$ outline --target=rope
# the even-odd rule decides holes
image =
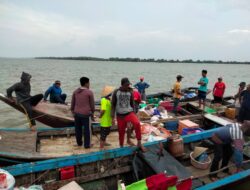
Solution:
[[[24,113],[26,117],[29,124],[30,129],[32,127],[31,120],[28,115],[26,108],[21,104],[19,104],[20,106],[24,111]]]
[[[33,185],[34,183],[40,180],[43,176],[47,174],[50,170],[46,170],[46,171],[33,181],[31,182],[29,186]],[[32,176],[32,173],[31,174]]]

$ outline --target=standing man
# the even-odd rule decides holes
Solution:
[[[183,96],[183,93],[181,91],[181,81],[183,77],[184,76],[179,75],[178,74],[176,78],[177,80],[175,84],[174,84],[173,88],[174,96],[173,94],[174,100],[174,104],[173,111],[175,114],[176,116],[177,114],[177,108],[180,101],[181,96]]]
[[[12,96],[12,92],[15,91],[17,103],[18,103],[22,106],[24,110],[27,115],[29,122],[31,131],[36,129],[36,123],[33,116],[32,106],[35,106],[42,100],[43,96],[44,95],[40,94],[33,96],[30,95],[31,89],[30,80],[32,76],[28,73],[22,72],[21,78],[21,82],[15,83],[14,85],[7,89],[7,97],[14,101],[13,97]]]
[[[89,78],[85,77],[81,77],[80,80],[81,87],[75,90],[72,96],[71,106],[71,110],[74,115],[75,121],[75,129],[77,145],[81,147],[83,143],[82,140],[82,127],[84,127],[84,147],[86,148],[90,148],[91,146],[91,117],[93,121],[94,119],[94,114],[95,108],[94,97],[93,92],[89,89],[90,85]]]
[[[234,96],[235,100],[235,102],[236,102],[238,98],[240,105],[242,101],[242,98],[246,90],[245,91],[246,83],[247,82],[240,82],[238,91],[236,95]]]
[[[112,97],[112,107],[111,116],[113,120],[113,124],[114,122],[115,114],[116,112],[117,125],[118,123],[119,139],[120,147],[124,147],[124,143],[125,131],[129,122],[132,123],[133,126],[135,130],[137,141],[137,146],[144,151],[145,151],[145,147],[142,145],[141,140],[141,130],[140,123],[135,113],[134,112],[134,101],[133,92],[131,88],[129,87],[131,83],[130,82],[128,78],[122,78],[121,81],[121,87],[115,90]],[[134,145],[133,144],[133,143],[129,140],[128,144]]]
[[[54,84],[48,88],[44,95],[44,101],[46,101],[48,96],[50,95],[50,102],[52,103],[56,103],[65,104],[65,101],[67,96],[66,94],[62,94],[61,83],[59,80],[56,80]]]
[[[250,124],[249,121],[245,121],[243,125],[239,124],[240,123],[235,123],[221,127],[213,134],[212,139],[215,145],[214,156],[210,170],[210,172],[218,171],[220,162],[222,159],[221,168],[223,168],[227,166],[232,155],[233,155],[234,160],[235,164],[236,162],[237,172],[241,170],[240,169],[243,159],[243,154],[242,154],[244,142],[243,134],[248,135],[249,135]],[[210,179],[214,182],[217,178],[217,174],[210,174]],[[228,174],[229,170],[230,169],[226,169],[222,171]]]
[[[250,120],[250,84],[248,84],[246,89],[243,95],[242,96],[242,100],[239,112],[238,119],[239,122],[243,122],[245,120]]]
[[[221,80],[223,80],[222,77],[219,77],[218,80],[218,82],[216,82],[213,89],[213,93],[214,99],[213,103],[217,103],[222,104],[224,92],[225,92],[226,86],[224,82]]]
[[[199,81],[198,83],[200,86],[198,90],[199,107],[200,108],[201,108],[201,104],[203,104],[203,111],[205,108],[205,103],[207,92],[208,78],[206,77],[207,75],[207,70],[202,70],[202,77]]]
[[[142,75],[140,78],[140,82],[139,82],[133,86],[137,89],[138,89],[138,90],[141,95],[143,101],[147,100],[146,99],[146,96],[145,89],[149,87],[150,85],[148,83],[144,82],[144,78]]]

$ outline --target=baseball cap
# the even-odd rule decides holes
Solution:
[[[246,82],[240,82],[239,86],[246,86]]]
[[[177,75],[176,79],[177,78],[180,79],[181,78],[185,78],[181,75]]]
[[[130,85],[131,84],[128,78],[122,78],[121,81],[121,85],[127,85],[125,84]]]

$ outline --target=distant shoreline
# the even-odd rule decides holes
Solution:
[[[191,63],[210,64],[250,64],[250,62],[248,61],[244,62],[234,61],[224,61],[218,60],[220,61],[208,60],[195,60],[197,61],[190,59],[186,60],[182,60],[176,59],[177,60],[169,59],[170,60],[164,59],[157,59],[151,58],[147,59],[133,58],[122,58],[114,57],[106,58],[88,57],[35,57],[35,59],[45,59],[64,60],[71,60],[96,61],[110,61],[129,62],[146,62],[165,63]]]

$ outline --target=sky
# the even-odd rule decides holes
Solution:
[[[165,59],[179,59],[237,61],[250,61],[250,0],[70,0],[10,0],[0,0],[0,57],[27,57],[50,56],[87,56],[108,58],[111,57],[131,57]]]

